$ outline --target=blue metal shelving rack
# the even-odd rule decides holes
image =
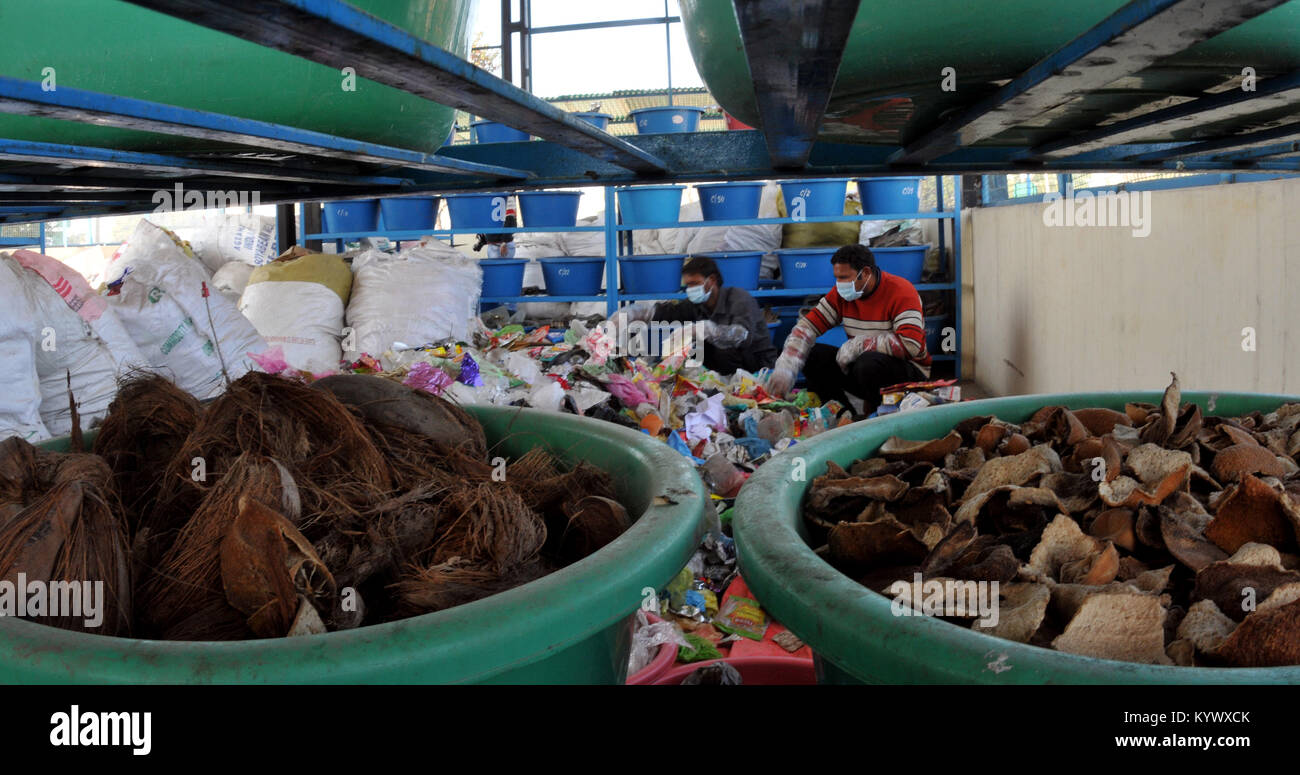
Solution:
[[[718,227],[762,224],[775,225],[797,222],[792,218],[768,218],[660,223],[625,225],[609,215],[615,213],[616,197],[614,187],[605,187],[606,224],[599,226],[558,227],[539,229],[526,227],[428,230],[424,231],[387,231],[335,233],[299,233],[299,241],[317,240],[334,242],[337,250],[341,253],[346,242],[371,237],[384,237],[394,242],[415,241],[427,236],[442,237],[480,233],[603,232],[606,237],[606,293],[590,296],[558,296],[546,295],[485,297],[480,301],[492,303],[601,301],[605,303],[607,313],[612,315],[622,303],[643,300],[684,299],[686,294],[641,293],[635,294],[624,293],[618,286],[618,259],[623,253],[618,235],[638,230]],[[935,176],[937,210],[914,213],[887,213],[809,217],[801,221],[808,223],[937,219],[951,224],[953,251],[951,269],[953,278],[950,282],[916,284],[917,291],[949,291],[953,297],[949,305],[953,312],[957,343],[961,341],[961,315],[960,311],[961,189],[954,190],[955,208],[944,210],[944,184],[942,176]],[[824,295],[829,288],[782,288],[751,290],[752,295],[759,300],[796,299]],[[935,361],[955,361],[955,376],[961,377],[960,349],[954,352],[933,354]],[[942,257],[949,242],[946,229],[941,227],[938,233],[939,252]],[[306,223],[305,205],[300,205],[299,223]]]
[[[1300,112],[1284,110],[1300,101],[1300,71],[1267,74],[1253,90],[1203,91],[1171,106],[1158,92],[1113,121],[1067,122],[1047,141],[1027,146],[1019,129],[1043,126],[1044,116],[1066,109],[1118,80],[1136,76],[1289,0],[1132,0],[1071,41],[989,91],[972,91],[970,101],[889,144],[857,144],[824,139],[820,132],[849,31],[862,3],[852,0],[733,0],[757,101],[760,131],[616,137],[562,111],[522,89],[341,0],[115,0],[127,2],[334,68],[353,67],[368,80],[526,131],[540,142],[446,146],[436,154],[391,147],[266,122],[61,86],[54,92],[15,74],[0,75],[0,111],[203,140],[234,150],[202,154],[156,153],[0,138],[0,224],[153,211],[153,194],[179,182],[191,190],[257,190],[263,203],[279,205],[287,223],[294,203],[407,194],[603,186],[610,201],[613,186],[649,183],[904,175],[977,175],[1000,172],[1171,171],[1228,174],[1300,174]],[[619,230],[606,228],[606,255],[618,255]],[[1189,31],[1182,20],[1212,13],[1214,22]],[[952,289],[960,321],[960,285]]]

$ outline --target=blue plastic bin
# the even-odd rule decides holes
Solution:
[[[634,110],[629,113],[636,126],[638,134],[680,133],[697,131],[701,116],[706,108],[694,106],[660,106]]]
[[[724,285],[750,290],[757,290],[759,286],[759,276],[761,268],[762,251],[721,251],[697,254],[713,259],[722,273]]]
[[[524,191],[517,194],[522,222],[522,226],[532,228],[555,227],[572,227],[576,225],[579,203],[582,195],[582,191]]]
[[[378,231],[378,217],[379,209],[378,200],[372,199],[354,200],[322,202],[322,215],[325,232],[330,234],[373,232]]]
[[[471,122],[471,133],[473,142],[478,143],[521,142],[530,140],[531,136],[526,132],[521,131],[497,122],[479,120]]]
[[[605,270],[605,259],[601,257],[551,257],[537,259],[541,265],[547,293],[553,296],[593,296],[601,293],[601,280]]]
[[[590,123],[599,129],[606,130],[612,115],[600,112],[573,112],[572,115]]]
[[[925,258],[929,245],[870,248],[880,270],[902,277],[912,283],[917,283],[921,281]]]
[[[619,259],[625,293],[631,294],[654,293],[676,294],[681,292],[681,269],[686,256],[682,254],[654,254],[644,255],[623,256]]]
[[[758,217],[764,183],[746,181],[723,183],[696,185],[703,219],[708,221],[723,220],[753,219]]]
[[[624,225],[674,224],[678,222],[684,185],[663,185],[618,189],[617,194],[619,209],[622,215],[622,221]]]
[[[481,228],[501,228],[505,226],[506,214],[509,203],[509,195],[505,193],[450,194],[445,197],[451,222],[452,229]]]
[[[437,213],[440,201],[439,197],[405,197],[381,199],[379,203],[384,231],[407,231],[431,229],[435,226]]]
[[[522,295],[524,269],[529,259],[490,258],[481,260],[480,264],[483,274],[481,295],[483,298],[514,297]]]
[[[848,181],[844,179],[808,179],[783,181],[780,185],[787,216],[798,217],[801,211],[803,217],[814,217],[843,215]]]
[[[847,333],[842,325],[833,327],[817,338],[816,342],[833,346],[838,347],[846,342],[848,338]]]
[[[919,199],[920,177],[876,177],[857,179],[857,184],[864,213],[870,214],[875,213],[916,213],[920,210]]]
[[[941,349],[942,341],[942,329],[951,325],[951,315],[944,314],[925,318],[926,342],[927,350],[931,355],[944,354]]]
[[[776,250],[780,262],[783,287],[789,289],[829,289],[834,286],[835,280],[830,258],[838,248],[832,247],[820,248],[793,248]]]

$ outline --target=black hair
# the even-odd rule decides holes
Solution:
[[[682,274],[697,274],[706,277],[713,276],[717,278],[717,282],[719,286],[723,286],[723,277],[719,268],[713,259],[703,256],[692,256],[684,264],[682,270]]]
[[[848,264],[854,269],[860,271],[867,268],[875,269],[877,265],[874,256],[868,247],[860,244],[854,244],[841,247],[831,257],[831,264]]]

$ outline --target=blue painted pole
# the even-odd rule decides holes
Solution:
[[[604,187],[605,202],[605,243],[606,265],[606,299],[607,317],[612,317],[616,312],[619,306],[618,271],[618,239],[616,202],[617,198],[613,187],[608,186]]]

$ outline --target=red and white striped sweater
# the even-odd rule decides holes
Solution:
[[[811,340],[838,325],[843,325],[848,337],[873,336],[875,340],[866,342],[863,352],[877,351],[912,361],[925,376],[929,377],[932,360],[926,348],[924,322],[919,294],[909,281],[880,270],[880,281],[871,293],[853,301],[845,301],[833,287],[806,316],[799,321],[798,327],[811,327]],[[798,368],[807,355],[807,349],[801,347]]]

